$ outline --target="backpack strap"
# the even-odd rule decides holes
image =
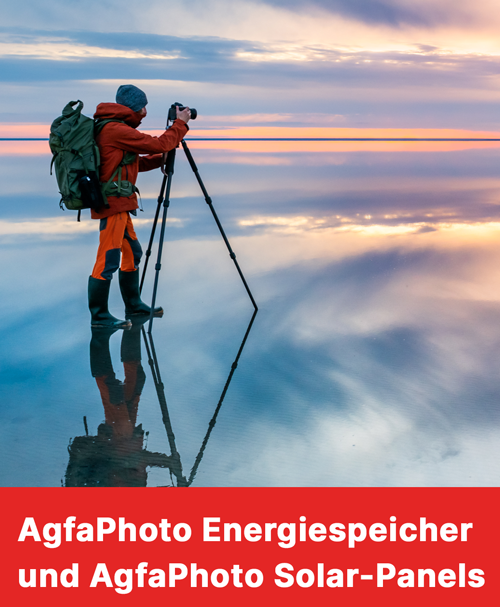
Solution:
[[[94,119],[94,135],[98,135],[106,124],[113,122],[119,123],[126,124],[123,120],[113,119],[102,119],[96,118],[98,119]]]
[[[122,170],[124,166],[134,163],[137,157],[136,153],[124,150],[122,159],[110,178],[105,184],[102,184],[102,191],[105,197],[110,195],[119,197],[123,196],[128,197],[135,193],[140,193],[138,188],[133,184],[128,181],[122,179]],[[116,119],[95,119],[94,124],[94,134],[96,135],[100,133],[106,124],[114,122],[126,124],[124,121]],[[118,177],[117,181],[114,181],[116,177]]]

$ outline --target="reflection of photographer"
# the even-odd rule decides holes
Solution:
[[[88,292],[92,326],[124,327],[130,325],[129,321],[118,320],[108,312],[108,302],[110,285],[114,272],[120,268],[119,275],[120,288],[125,305],[125,317],[129,318],[138,315],[150,316],[150,308],[140,299],[138,266],[142,255],[142,250],[137,238],[130,215],[135,214],[138,207],[136,181],[139,172],[152,170],[161,166],[163,154],[177,147],[188,131],[187,123],[192,116],[189,108],[176,107],[173,125],[157,138],[136,130],[146,115],[147,97],[143,91],[133,85],[123,85],[117,90],[116,103],[99,103],[94,117],[96,121],[96,140],[100,154],[100,182],[106,184],[108,208],[90,211],[93,219],[100,219],[100,238],[96,262],[89,280]],[[161,316],[164,310],[155,307],[154,316]]]
[[[147,467],[176,468],[177,464],[175,459],[162,453],[150,452],[143,448],[145,434],[141,424],[136,425],[139,402],[145,380],[145,375],[141,362],[141,347],[140,343],[142,322],[136,322],[130,330],[122,332],[121,354],[125,375],[125,381],[121,383],[115,376],[109,349],[109,340],[114,329],[93,328],[90,349],[90,360],[92,374],[98,386],[104,408],[105,422],[98,426],[97,436],[82,436],[74,438],[68,449],[70,457],[65,477],[65,486],[147,486]]]

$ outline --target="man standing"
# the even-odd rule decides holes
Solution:
[[[138,315],[150,315],[150,308],[140,299],[138,266],[142,255],[142,250],[136,235],[130,215],[135,214],[138,207],[135,183],[139,172],[151,170],[161,166],[163,154],[177,147],[188,131],[187,123],[191,115],[189,107],[177,112],[177,118],[171,127],[158,137],[147,135],[136,130],[147,113],[146,106],[148,102],[145,93],[137,87],[129,84],[120,86],[116,95],[116,103],[100,103],[94,116],[96,120],[96,140],[100,154],[100,178],[109,207],[91,211],[92,218],[100,220],[100,238],[96,261],[88,285],[89,308],[91,313],[91,325],[123,328],[130,325],[129,318]],[[125,304],[125,321],[117,319],[109,313],[108,302],[111,279],[118,268],[121,293]],[[154,316],[163,316],[163,308],[154,308]]]

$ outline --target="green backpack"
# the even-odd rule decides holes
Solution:
[[[61,196],[60,207],[78,211],[78,221],[82,209],[91,208],[97,211],[109,207],[106,195],[129,196],[138,191],[134,184],[121,179],[121,169],[124,165],[134,163],[137,154],[125,151],[123,158],[110,179],[105,185],[99,182],[100,157],[94,134],[99,132],[108,122],[124,122],[119,120],[108,119],[96,121],[81,114],[84,105],[81,100],[69,102],[64,108],[61,116],[52,122],[50,132],[49,143],[53,156],[51,163],[51,175],[53,165]],[[118,181],[112,181],[118,174]]]

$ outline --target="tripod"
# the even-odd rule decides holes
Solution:
[[[164,175],[157,202],[157,207],[147,250],[145,254],[145,261],[140,286],[141,292],[143,286],[158,220],[161,206],[163,205],[163,210],[162,223],[160,233],[157,260],[155,267],[155,274],[150,315],[148,329],[148,334],[152,334],[153,314],[156,299],[163,247],[166,223],[168,207],[170,206],[170,194],[175,161],[176,148],[168,152],[163,171]],[[256,314],[258,307],[237,261],[236,256],[231,247],[227,237],[215,210],[211,199],[204,185],[195,162],[186,142],[182,139],[181,143],[189,163],[194,173],[202,191],[206,202],[209,206],[215,221],[228,250],[230,257],[233,261],[254,308]]]

